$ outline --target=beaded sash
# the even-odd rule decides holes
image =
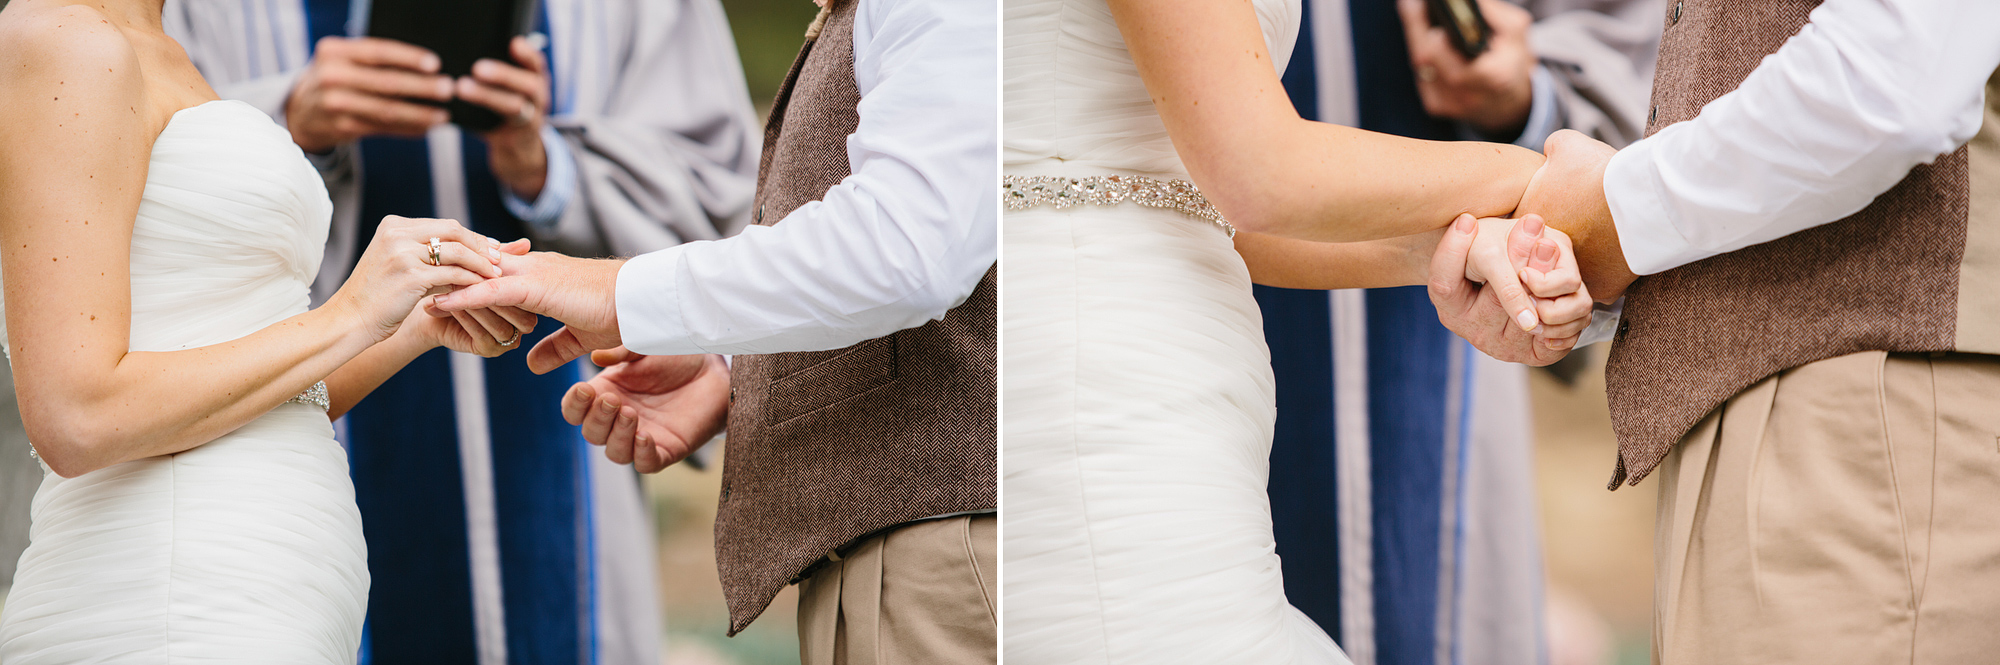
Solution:
[[[1129,202],[1144,206],[1172,210],[1212,223],[1233,239],[1237,231],[1205,198],[1192,183],[1182,180],[1165,180],[1141,176],[1117,175],[1076,178],[1049,176],[1023,176],[1005,175],[1002,181],[1002,195],[1008,210],[1023,210],[1046,204],[1062,209],[1081,204],[1108,205]]]
[[[330,411],[330,396],[325,381],[319,381],[301,393],[289,399],[286,403],[296,403],[318,408],[322,411]],[[38,452],[30,442],[30,457],[40,463]]]

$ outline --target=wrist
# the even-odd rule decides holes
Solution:
[[[503,145],[496,141],[490,158],[494,175],[516,196],[528,202],[534,202],[546,186],[548,159],[545,146],[537,131],[521,131],[523,139]]]

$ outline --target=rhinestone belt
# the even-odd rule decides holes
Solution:
[[[1002,194],[1008,210],[1026,210],[1046,203],[1060,210],[1079,204],[1112,205],[1128,202],[1150,207],[1172,210],[1212,223],[1233,238],[1237,232],[1205,198],[1192,183],[1181,180],[1165,180],[1141,176],[1119,175],[1073,178],[1049,176],[1021,176],[1007,175],[1003,177]]]

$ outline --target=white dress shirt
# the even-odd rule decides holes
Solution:
[[[970,295],[996,258],[998,209],[996,10],[987,0],[859,0],[854,30],[855,78],[861,96],[858,127],[847,143],[851,174],[817,201],[797,209],[774,227],[752,226],[733,238],[689,243],[631,259],[617,278],[616,305],[624,344],[637,353],[655,354],[795,352],[840,348],[940,318]]]
[[[1604,174],[1604,191],[1627,260],[1635,274],[1652,274],[1851,216],[1906,176],[1913,167],[1956,149],[1976,134],[1981,124],[1984,84],[2000,65],[2000,3],[1993,0],[1828,0],[1812,12],[1809,23],[1773,55],[1765,59],[1736,90],[1708,104],[1696,118],[1666,128],[1614,155]],[[1703,11],[1698,3],[1688,3],[1686,11]]]
[[[1905,177],[1911,169],[1956,149],[1977,133],[1983,119],[1984,85],[2000,66],[2000,3],[1992,0],[1828,0],[1813,11],[1806,26],[1751,73],[1737,89],[1709,103],[1696,118],[1669,126],[1615,154],[1604,171],[1604,192],[1626,260],[1634,273],[1646,276],[1852,216]],[[1620,308],[1599,308],[1579,345],[1609,340],[1615,330]]]

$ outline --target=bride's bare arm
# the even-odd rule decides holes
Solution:
[[[1344,242],[1400,237],[1443,227],[1462,212],[1481,217],[1506,216],[1513,211],[1542,157],[1532,151],[1505,144],[1414,140],[1301,119],[1283,90],[1249,0],[1109,0],[1109,7],[1178,152],[1197,185],[1216,208],[1241,230],[1309,240]]]
[[[1442,230],[1432,230],[1414,235],[1370,241],[1346,243],[1320,242],[1259,233],[1240,232],[1235,239],[1235,248],[1245,261],[1253,282],[1269,286],[1315,290],[1406,286],[1426,283],[1429,265]]]
[[[281,404],[390,335],[424,292],[439,284],[472,284],[482,277],[466,268],[498,272],[482,255],[491,243],[447,220],[389,220],[375,244],[403,242],[422,248],[418,235],[447,238],[447,265],[430,267],[416,258],[429,250],[377,253],[327,305],[230,342],[174,352],[128,352],[131,321],[130,246],[153,140],[189,94],[141,73],[142,56],[109,19],[90,7],[40,7],[39,14],[0,22],[0,135],[0,271],[4,271],[6,321],[19,404],[29,437],[54,472],[70,477],[119,462],[182,451],[224,435]]]

